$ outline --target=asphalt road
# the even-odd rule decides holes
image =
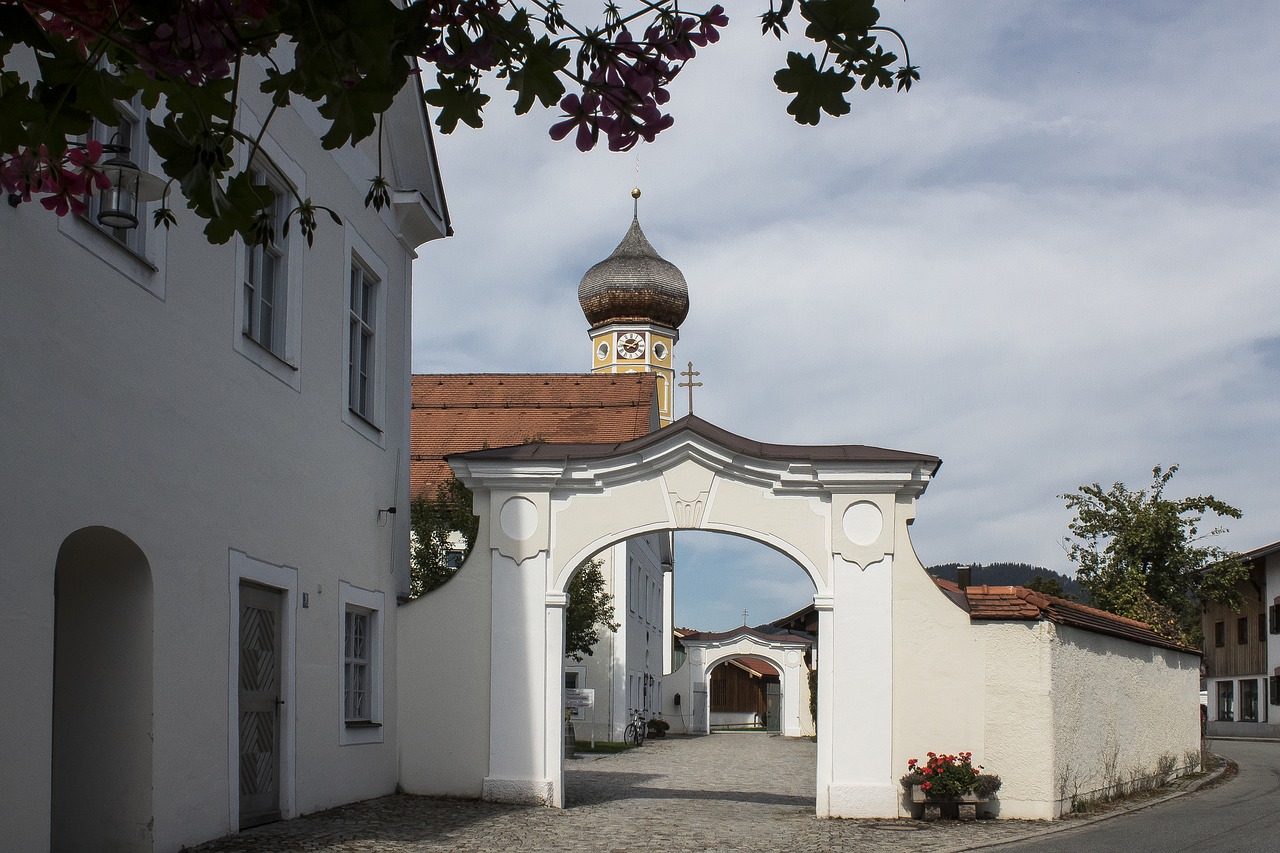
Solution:
[[[1203,853],[1250,851],[1280,851],[1280,742],[1211,741],[1211,751],[1238,762],[1239,775],[1225,783],[1134,812],[1029,841],[987,848],[1004,853],[1031,851],[1039,853],[1177,853],[1192,851]]]

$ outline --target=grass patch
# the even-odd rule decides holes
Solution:
[[[631,744],[624,742],[596,741],[593,747],[590,741],[577,740],[575,748],[576,752],[583,753],[617,753],[633,748]]]

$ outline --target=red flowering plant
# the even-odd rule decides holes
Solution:
[[[900,780],[903,787],[908,790],[919,785],[928,799],[941,800],[957,799],[966,794],[974,794],[981,797],[989,797],[1000,788],[1001,780],[997,775],[981,773],[984,767],[972,765],[972,753],[946,754],[940,755],[930,751],[923,766],[915,757],[908,761],[908,771]]]

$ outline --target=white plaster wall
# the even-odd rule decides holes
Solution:
[[[1090,797],[1156,774],[1161,756],[1172,757],[1178,773],[1188,772],[1188,761],[1197,761],[1200,742],[1198,686],[1200,655],[1158,648],[1064,626],[1049,625],[1053,648],[1052,683],[1052,718],[1055,752],[1056,814],[1070,809],[1072,797]]]
[[[985,742],[983,702],[984,690],[983,647],[970,626],[969,614],[950,600],[925,572],[911,545],[907,528],[903,525],[897,537],[893,576],[893,698],[894,720],[892,765],[895,783],[906,771],[909,758],[924,760],[927,752],[945,753],[972,752],[977,762],[982,764]],[[899,814],[911,813],[899,787]]]
[[[601,561],[607,591],[614,596],[615,620],[619,625],[617,632],[601,631],[601,639],[593,649],[593,654],[578,663],[566,657],[566,664],[585,668],[584,681],[580,686],[595,689],[595,708],[584,711],[586,719],[574,722],[576,737],[581,740],[608,740],[620,741],[626,724],[626,699],[625,695],[627,655],[627,641],[632,632],[630,622],[623,618],[626,606],[626,572],[628,543],[619,543],[599,553],[595,558]]]
[[[489,768],[492,563],[489,558],[488,530],[482,524],[470,556],[449,581],[435,590],[399,607],[399,653],[400,787],[415,794],[479,797]]]
[[[396,731],[394,679],[387,679],[382,743],[339,746],[339,623],[333,601],[340,580],[384,593],[389,603],[407,581],[407,403],[409,255],[392,232],[390,215],[364,211],[362,186],[357,188],[294,115],[285,112],[270,133],[305,169],[317,200],[340,211],[386,264],[385,380],[380,443],[344,423],[344,343],[347,276],[344,229],[323,221],[314,248],[302,254],[302,324],[295,390],[235,351],[234,309],[240,284],[235,246],[208,246],[197,222],[177,203],[178,226],[168,234],[159,274],[78,220],[58,221],[37,204],[0,205],[0,255],[7,259],[6,285],[0,289],[0,399],[9,415],[0,463],[0,513],[6,545],[0,599],[11,603],[11,651],[0,664],[0,680],[25,701],[0,703],[0,726],[24,733],[8,752],[0,778],[0,836],[15,849],[39,851],[48,845],[50,721],[54,562],[62,540],[81,527],[103,524],[136,542],[152,568],[154,589],[154,850],[164,853],[235,830],[228,748],[236,730],[228,709],[229,594],[228,555],[232,548],[268,562],[295,567],[311,607],[296,612],[296,709],[296,813],[394,791]],[[384,615],[384,666],[395,672],[396,615],[392,606]],[[380,525],[376,510],[394,505],[403,510]]]
[[[629,540],[626,544],[627,572],[634,578],[636,595],[626,600],[625,606],[618,606],[619,620],[625,611],[628,630],[626,647],[628,680],[634,675],[641,685],[636,693],[627,697],[628,708],[641,709],[647,717],[662,711],[663,683],[662,639],[664,635],[662,613],[662,570],[658,546],[660,537],[667,534],[655,534]],[[653,681],[646,689],[642,684],[646,676]]]
[[[692,684],[692,674],[694,668],[686,655],[685,661],[673,672],[664,677],[663,715],[671,727],[670,732],[674,734],[688,734],[691,717],[693,689]],[[680,694],[680,705],[675,704],[675,695]]]
[[[985,710],[983,750],[974,750],[974,763],[1001,777],[1003,783],[998,795],[998,816],[1020,819],[1050,819],[1056,816],[1054,805],[1058,788],[1054,773],[1055,744],[1052,689],[1053,659],[1053,632],[1050,623],[1037,621],[975,622],[972,629],[981,649],[984,694],[974,700]]]

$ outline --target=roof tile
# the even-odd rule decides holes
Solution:
[[[998,621],[1033,620],[1045,619],[1055,623],[1118,637],[1145,644],[1198,654],[1199,650],[1187,647],[1154,631],[1145,623],[1110,613],[1069,600],[1041,593],[1024,587],[1006,586],[971,585],[962,591],[955,583],[935,577],[935,584],[954,599],[961,591],[967,602],[971,620]]]
[[[417,374],[412,377],[411,416],[411,495],[432,494],[436,485],[448,479],[450,471],[444,457],[450,454],[543,441],[596,442],[625,442],[648,434],[655,419],[656,373],[628,373],[620,374]]]

